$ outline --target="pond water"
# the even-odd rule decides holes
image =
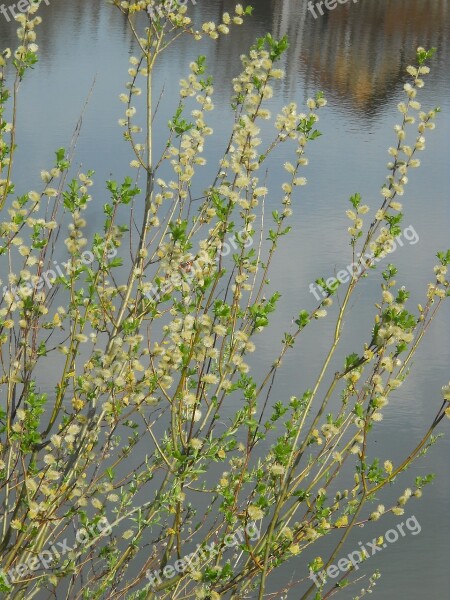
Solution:
[[[192,50],[191,40],[173,45],[159,65],[156,86],[161,97],[158,119],[163,124],[172,114],[179,81],[192,58],[203,52],[214,76],[217,108],[210,121],[217,134],[226,134],[232,121],[229,109],[230,79],[239,72],[239,57],[257,37],[269,31],[275,36],[289,35],[290,45],[283,66],[288,74],[270,103],[273,111],[293,100],[300,105],[317,90],[323,90],[329,102],[319,121],[323,136],[309,148],[308,185],[299,195],[292,221],[294,233],[284,239],[272,270],[271,286],[282,291],[281,309],[273,323],[275,332],[284,331],[300,308],[312,308],[315,302],[308,285],[320,276],[328,277],[351,262],[345,213],[348,197],[357,190],[372,207],[379,202],[379,189],[386,175],[387,147],[394,142],[393,127],[399,121],[398,102],[404,99],[405,67],[413,62],[417,45],[439,48],[421,98],[424,107],[442,106],[436,130],[428,135],[426,152],[422,155],[422,168],[412,173],[405,197],[404,244],[392,257],[400,271],[399,279],[411,290],[411,305],[421,302],[435,262],[435,252],[450,247],[450,171],[449,167],[450,113],[450,2],[446,0],[361,0],[340,5],[315,17],[300,0],[255,0],[255,15],[218,44],[204,44]],[[90,234],[99,226],[106,194],[102,182],[111,176],[118,179],[129,173],[130,154],[117,124],[124,107],[117,99],[127,79],[128,58],[133,52],[133,41],[119,12],[102,0],[53,0],[41,10],[44,21],[38,30],[40,61],[22,85],[19,109],[18,160],[23,176],[17,183],[18,193],[36,188],[40,170],[50,165],[56,148],[68,145],[90,87],[95,80],[77,147],[76,162],[96,171],[93,203],[90,208]],[[409,503],[404,517],[393,517],[355,532],[344,555],[414,514],[421,526],[420,535],[407,535],[377,554],[358,573],[369,574],[379,568],[383,574],[373,596],[390,600],[406,597],[412,600],[449,598],[450,514],[449,440],[447,436],[399,482],[398,493],[418,476],[434,471],[438,479],[425,490],[423,501]],[[448,305],[424,342],[407,383],[396,392],[374,439],[382,457],[400,458],[409,451],[432,420],[440,400],[440,388],[450,380],[450,311]],[[309,387],[332,336],[333,319],[325,319],[306,332],[302,345],[287,357],[276,386],[276,399],[285,399]],[[350,351],[359,346],[373,312],[373,299],[379,285],[375,275],[364,282],[351,308],[344,347]],[[199,0],[189,8],[197,21],[215,20],[235,3],[229,0]],[[282,574],[274,577],[273,590],[308,573],[304,558],[287,564]],[[259,360],[271,363],[281,340],[272,333],[259,339]],[[15,26],[0,15],[0,47],[15,46]],[[210,148],[208,159],[214,165],[222,148]],[[51,390],[50,374],[42,373],[42,388]],[[358,586],[338,596],[350,600],[357,594]],[[300,598],[299,589],[293,589],[288,598]]]

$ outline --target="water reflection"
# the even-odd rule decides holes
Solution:
[[[298,79],[302,80],[304,91],[323,89],[329,97],[337,99],[341,105],[365,118],[379,114],[404,80],[406,66],[414,62],[415,50],[419,45],[438,48],[438,55],[433,67],[439,74],[436,82],[439,87],[448,86],[445,74],[449,58],[450,0],[359,0],[358,4],[351,3],[340,5],[315,20],[307,8],[307,3],[294,0],[276,2],[261,0],[255,3],[255,14],[240,30],[240,34],[233,37],[233,45],[225,38],[211,48],[210,58],[214,60],[214,70],[218,75],[215,85],[219,91],[229,93],[228,83],[239,67],[239,58],[256,37],[270,31],[277,37],[287,34],[290,44],[285,64],[287,75],[284,85],[284,96],[290,99],[298,94]],[[205,4],[198,2],[193,12],[197,20],[217,19],[224,10],[230,10],[234,3],[230,0],[222,0]]]
[[[300,71],[307,88],[319,88],[339,99],[343,105],[365,117],[379,113],[400,82],[404,79],[405,67],[413,61],[416,46],[438,47],[441,59],[448,56],[450,5],[448,0],[376,0],[362,0],[357,4],[349,3],[336,8],[315,19],[307,9],[307,3],[300,3],[295,0],[288,0],[274,5],[274,22],[277,35],[287,34],[291,44],[287,65],[290,93]]]
[[[258,0],[253,17],[245,22],[231,44],[226,37],[217,43],[204,45],[216,76],[216,89],[221,94],[230,92],[229,81],[236,74],[240,64],[239,58],[256,37],[270,31],[277,37],[287,34],[290,42],[285,65],[288,76],[283,84],[285,97],[290,99],[297,95],[299,77],[305,91],[323,89],[329,97],[337,99],[341,105],[365,118],[379,114],[405,78],[405,68],[414,58],[414,50],[419,45],[439,48],[438,60],[441,68],[436,82],[438,86],[448,86],[444,73],[449,60],[450,0],[361,0],[356,4],[350,3],[339,5],[315,19],[307,9],[307,2]],[[62,0],[53,0],[49,6],[42,5],[41,12],[44,19],[38,30],[41,62],[49,69],[54,54],[75,56],[87,44],[92,47],[102,43],[114,45],[125,43],[131,54],[134,42],[124,19],[119,12],[102,0],[79,0],[69,3]],[[235,0],[216,0],[208,3],[200,1],[190,7],[195,23],[200,23],[208,19],[217,20],[223,11],[232,9]],[[0,16],[0,46],[16,46],[16,24],[7,22]],[[185,52],[190,40],[182,40],[170,54],[170,63],[164,64],[162,70],[171,73],[175,64],[185,64]],[[98,54],[94,50],[91,54],[91,61],[95,64]],[[70,23],[69,27],[61,27],[63,23]]]

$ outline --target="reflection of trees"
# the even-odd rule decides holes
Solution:
[[[215,87],[219,98],[228,97],[231,91],[229,81],[240,69],[240,55],[247,52],[254,39],[268,31],[279,37],[287,32],[290,42],[286,65],[288,76],[284,84],[286,97],[293,98],[297,93],[298,71],[309,89],[323,89],[329,94],[336,94],[346,105],[367,115],[373,114],[403,79],[405,66],[410,63],[416,46],[438,46],[444,65],[449,58],[450,0],[361,0],[356,4],[351,3],[340,5],[315,20],[306,8],[307,0],[256,0],[254,15],[241,27],[235,29],[230,37],[215,43],[201,43],[198,51],[208,54],[210,69],[215,73]],[[104,0],[51,0],[50,6],[42,5],[43,22],[38,29],[38,40],[42,60],[66,47],[67,23],[74,23],[69,34],[76,39],[88,35],[99,37],[120,33],[132,50],[133,44],[124,17]],[[225,10],[232,12],[237,0],[197,0],[196,5],[191,5],[189,10],[197,24],[207,20],[217,21]],[[187,66],[187,46],[191,40],[182,39],[173,48],[163,68],[168,74],[179,68],[183,73]],[[16,24],[0,18],[0,47],[16,47]],[[119,26],[123,18],[123,32]]]
[[[442,56],[448,51],[448,43],[450,8],[449,0],[361,0],[357,4],[339,5],[333,10],[315,20],[306,9],[306,2],[301,4],[296,0],[287,0],[275,5],[274,20],[277,26],[277,35],[288,33],[291,45],[287,68],[291,73],[290,82],[294,82],[297,69],[302,71],[307,87],[320,88],[344,98],[353,107],[371,115],[380,106],[380,102],[393,92],[398,82],[402,80],[405,68],[414,58],[415,49],[418,45],[439,47]]]
[[[231,44],[228,38],[211,47],[211,61],[214,65],[216,74],[215,86],[219,94],[229,94],[229,88],[221,90],[221,81],[229,82],[239,69],[241,54],[248,51],[248,47],[255,38],[270,30],[277,38],[287,33],[290,43],[285,67],[288,75],[285,81],[285,95],[291,99],[297,95],[298,71],[307,89],[322,89],[330,95],[334,94],[344,101],[345,105],[369,115],[374,114],[395,90],[404,77],[406,66],[412,63],[416,46],[438,47],[443,70],[449,58],[450,0],[361,0],[356,4],[351,3],[340,5],[315,20],[306,8],[307,0],[259,0],[254,3],[255,15],[234,33]],[[233,8],[236,0],[217,0],[206,7],[198,1],[194,11],[197,20],[217,20],[222,12]]]

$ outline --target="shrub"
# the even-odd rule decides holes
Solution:
[[[145,174],[143,191],[132,177],[108,182],[103,227],[89,239],[85,232],[93,171],[70,176],[70,153],[57,149],[55,164],[41,173],[42,189],[16,198],[14,191],[18,94],[21,81],[36,61],[37,4],[19,16],[19,46],[0,55],[0,204],[3,210],[0,253],[9,270],[0,306],[1,388],[5,402],[0,410],[1,588],[4,598],[33,598],[38,592],[73,598],[264,598],[269,574],[289,560],[300,561],[305,549],[327,534],[334,541],[328,557],[303,564],[304,597],[328,598],[326,578],[319,578],[319,588],[307,580],[332,563],[354,526],[387,513],[402,515],[406,504],[432,477],[421,477],[390,506],[368,507],[386,487],[436,440],[435,429],[448,411],[449,389],[421,441],[398,464],[369,450],[370,435],[392,393],[404,383],[417,348],[449,292],[447,273],[450,251],[441,252],[422,307],[407,309],[408,291],[396,283],[397,268],[390,263],[380,276],[380,295],[372,325],[367,324],[359,348],[341,359],[342,368],[333,375],[329,367],[339,351],[344,321],[354,290],[388,252],[401,227],[403,193],[439,109],[422,112],[417,98],[433,52],[419,48],[403,101],[380,206],[367,226],[362,219],[370,210],[357,192],[350,198],[349,235],[354,271],[342,294],[333,339],[313,387],[273,403],[269,397],[283,358],[296,345],[304,329],[325,316],[338,290],[336,281],[317,280],[323,294],[313,310],[299,310],[273,364],[253,375],[247,355],[257,351],[258,333],[268,328],[281,293],[266,294],[271,263],[282,237],[289,234],[292,198],[306,182],[303,176],[309,144],[319,137],[318,114],[327,103],[322,93],[309,100],[303,113],[292,102],[273,119],[265,104],[282,72],[277,65],[287,46],[287,39],[259,38],[242,61],[242,71],[234,80],[231,107],[236,119],[216,176],[208,187],[203,184],[206,147],[213,134],[207,114],[214,109],[213,81],[202,55],[192,62],[181,87],[162,156],[154,157],[152,81],[156,60],[181,34],[218,39],[252,13],[238,5],[233,14],[195,30],[182,3],[116,2],[135,36],[136,56],[130,57],[130,79],[120,97],[126,108],[120,124],[135,156],[130,166]],[[268,232],[257,223],[269,191],[262,176],[269,157],[284,143],[292,146],[292,160],[283,164],[283,189],[270,191],[279,201]],[[41,393],[36,373],[51,364],[56,381],[53,395]],[[60,266],[53,258],[64,239],[68,260]],[[199,202],[192,196],[193,183],[199,178],[206,190]],[[274,126],[272,143],[266,144],[257,136]],[[137,112],[133,99],[143,93],[146,110]],[[338,586],[347,586],[355,566],[351,564]]]

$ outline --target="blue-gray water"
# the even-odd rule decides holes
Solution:
[[[446,0],[362,0],[337,7],[315,20],[300,0],[255,0],[255,15],[227,39],[195,48],[189,39],[172,46],[158,67],[157,93],[164,88],[158,119],[162,124],[172,113],[179,79],[187,72],[189,61],[201,52],[207,54],[210,71],[214,74],[217,110],[210,116],[216,135],[226,134],[232,121],[229,107],[230,80],[239,70],[239,57],[259,35],[269,31],[278,36],[288,33],[291,44],[284,65],[288,74],[271,103],[273,111],[292,100],[300,104],[319,88],[325,92],[329,102],[321,117],[320,128],[324,135],[309,148],[308,186],[302,189],[294,206],[293,226],[295,233],[283,239],[271,275],[272,287],[282,291],[281,309],[273,323],[275,332],[284,331],[300,308],[312,308],[314,300],[307,287],[319,276],[329,276],[351,262],[345,212],[348,197],[357,190],[372,208],[381,200],[378,191],[386,175],[387,147],[395,141],[392,128],[399,120],[396,104],[403,99],[404,69],[412,61],[418,45],[439,47],[421,98],[424,107],[442,106],[436,130],[428,135],[427,148],[422,157],[422,168],[412,173],[404,200],[406,226],[412,226],[420,239],[397,250],[393,258],[400,271],[399,279],[412,291],[411,304],[422,301],[435,261],[435,251],[450,246],[450,174],[449,163],[450,116],[450,3]],[[51,165],[55,148],[68,145],[92,81],[96,80],[77,147],[76,162],[96,171],[93,205],[89,208],[91,234],[101,222],[102,205],[106,197],[102,182],[111,176],[120,178],[129,173],[128,162],[132,158],[116,123],[124,108],[117,98],[127,79],[128,58],[133,52],[133,42],[120,13],[103,0],[53,0],[41,9],[44,23],[37,29],[41,60],[22,85],[19,117],[18,158],[23,176],[17,183],[18,193],[38,187],[38,171]],[[414,513],[421,526],[420,535],[404,537],[374,556],[360,572],[370,573],[379,568],[383,575],[372,596],[389,600],[406,597],[412,600],[447,598],[450,587],[450,514],[449,441],[445,438],[399,482],[398,494],[419,474],[437,472],[436,482],[425,490],[423,501],[408,504],[405,518]],[[410,450],[433,417],[440,400],[440,388],[450,380],[450,311],[448,305],[432,328],[416,358],[412,375],[395,395],[375,436],[382,457],[400,458]],[[287,357],[275,389],[276,399],[284,399],[309,387],[331,338],[333,319],[325,319],[306,332],[301,345]],[[351,352],[367,332],[378,284],[374,277],[364,282],[349,313],[344,344]],[[190,10],[197,20],[215,20],[234,3],[228,0],[199,0]],[[404,520],[399,516],[356,531],[347,552]],[[301,559],[290,562],[273,589],[307,574],[306,563]],[[259,340],[259,358],[269,363],[278,350],[280,339],[272,333]],[[15,44],[15,26],[0,15],[0,48]],[[41,373],[42,389],[51,389],[50,374]],[[221,144],[210,149],[209,160],[213,163],[220,154]],[[348,600],[357,594],[358,586],[339,595]],[[288,598],[299,597],[294,589]]]

